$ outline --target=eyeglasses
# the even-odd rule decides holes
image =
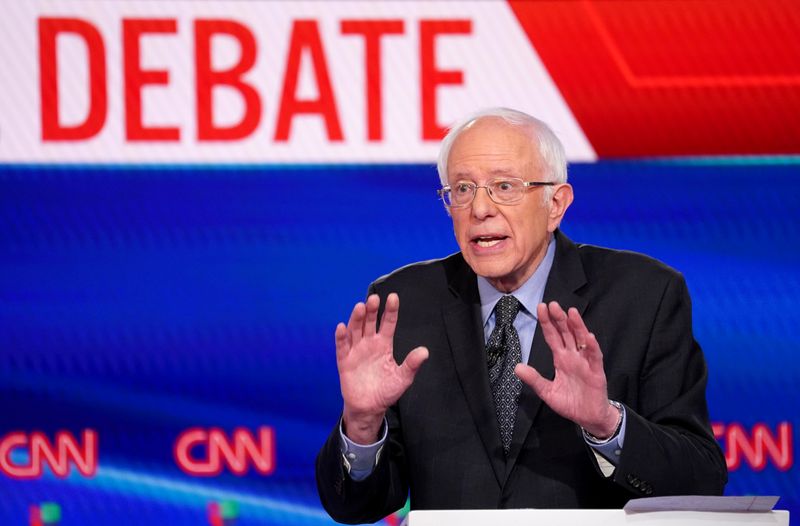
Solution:
[[[472,182],[460,181],[452,185],[447,185],[436,192],[448,208],[461,208],[470,205],[475,198],[478,188],[485,188],[493,202],[504,205],[513,204],[521,201],[527,188],[543,186],[554,186],[556,182],[538,182],[526,181],[516,178],[503,178],[489,181],[486,185],[477,185]]]

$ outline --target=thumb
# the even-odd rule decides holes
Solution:
[[[514,372],[520,379],[524,383],[530,387],[540,398],[544,399],[543,395],[548,389],[552,382],[543,377],[537,370],[525,364],[516,364]]]
[[[402,378],[410,385],[423,362],[427,360],[429,356],[429,350],[425,347],[417,347],[408,354],[399,368],[399,372]]]

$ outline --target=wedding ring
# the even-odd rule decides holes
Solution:
[[[578,344],[577,347],[577,351],[581,351],[585,350],[586,346],[586,344]]]

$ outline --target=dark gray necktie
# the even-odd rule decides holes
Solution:
[[[500,430],[501,443],[506,454],[509,450],[513,433],[518,400],[521,389],[521,382],[514,372],[514,368],[521,360],[521,346],[518,333],[513,326],[513,322],[520,309],[521,305],[515,297],[510,295],[505,295],[497,303],[495,309],[495,327],[491,334],[487,343],[487,357],[490,385],[493,397]]]

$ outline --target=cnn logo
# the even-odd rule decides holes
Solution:
[[[58,431],[52,443],[43,432],[33,432],[29,434],[21,432],[12,432],[0,438],[0,471],[11,478],[20,479],[34,479],[42,476],[46,464],[57,478],[65,478],[70,474],[71,466],[75,466],[80,474],[86,477],[95,476],[98,464],[98,436],[96,431],[87,428],[82,433],[80,442],[69,431]],[[28,463],[20,462],[23,456],[27,456]]]
[[[722,442],[725,453],[726,463],[729,471],[737,471],[742,465],[744,461],[753,471],[762,471],[767,465],[769,460],[779,471],[787,471],[793,466],[793,430],[790,422],[780,422],[774,434],[765,423],[756,423],[749,432],[746,428],[739,423],[726,423],[714,422],[712,427],[715,438]]]
[[[237,427],[229,438],[220,428],[190,428],[180,434],[175,443],[173,452],[175,460],[182,471],[192,476],[217,476],[226,468],[232,473],[239,476],[245,475],[251,467],[260,474],[269,475],[275,470],[275,448],[274,433],[271,427],[261,426],[255,435],[250,430]]]

